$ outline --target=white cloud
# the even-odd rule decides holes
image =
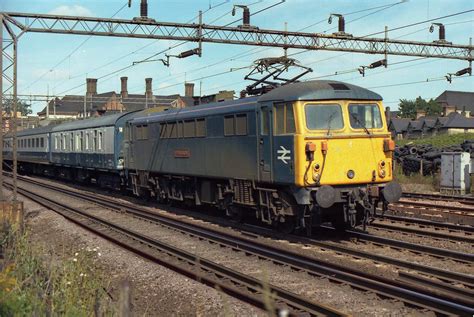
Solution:
[[[78,5],[61,5],[49,12],[50,14],[59,15],[80,16],[93,16],[92,12],[88,9],[85,7]]]

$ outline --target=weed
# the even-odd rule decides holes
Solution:
[[[60,257],[53,255],[53,250],[31,243],[29,234],[10,229],[2,234],[2,246],[4,253],[4,258],[0,273],[0,316],[55,315],[80,316],[89,316],[96,310],[101,314],[110,315],[114,312],[111,304],[103,290],[107,283],[104,275],[98,270],[94,262],[97,252],[90,250],[80,250],[71,255],[64,254]],[[96,308],[99,302],[99,309]]]

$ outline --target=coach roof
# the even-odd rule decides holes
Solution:
[[[124,112],[116,114],[109,115],[105,115],[101,117],[93,118],[82,120],[77,120],[61,124],[53,127],[52,132],[66,131],[73,130],[92,128],[110,126],[114,126],[117,120],[131,112]]]
[[[266,94],[262,95],[258,100],[259,102],[274,101],[321,100],[382,100],[381,96],[367,89],[354,85],[337,81],[321,80],[309,81],[285,85],[272,90]]]

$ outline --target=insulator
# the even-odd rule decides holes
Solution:
[[[148,7],[147,0],[141,0],[140,9],[140,13],[141,17],[147,17],[148,15]]]
[[[178,58],[184,58],[189,57],[193,55],[198,55],[199,53],[199,49],[197,48],[195,49],[190,50],[180,53],[178,56]]]
[[[439,40],[441,41],[445,41],[446,37],[445,30],[445,26],[442,24],[440,24],[439,27]]]
[[[243,25],[250,25],[250,11],[248,7],[244,7],[243,12]]]
[[[463,69],[456,72],[455,75],[456,76],[461,76],[467,74],[472,74],[472,70],[471,67],[470,67]]]
[[[345,20],[343,16],[341,16],[343,15],[339,16],[338,23],[338,31],[342,33],[346,32],[345,31]]]
[[[385,66],[386,64],[386,60],[384,59],[382,60],[380,60],[373,63],[369,65],[369,68],[376,68],[381,66]]]

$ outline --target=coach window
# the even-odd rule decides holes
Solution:
[[[197,119],[196,122],[196,136],[199,137],[205,137],[206,135],[206,120],[204,119]]]
[[[224,135],[227,136],[231,136],[235,134],[234,131],[235,131],[234,126],[234,116],[232,115],[228,116],[225,116],[224,119]]]
[[[70,147],[69,149],[71,152],[74,151],[74,133],[70,133]]]
[[[86,132],[85,137],[85,150],[89,150],[89,134],[90,133]]]
[[[93,151],[97,151],[97,139],[98,133],[97,135],[97,130],[94,130],[92,137],[92,149]]]
[[[79,150],[82,151],[84,150],[84,133],[82,130],[80,133],[80,138],[79,142],[80,146],[79,145]]]
[[[40,140],[40,144],[41,148],[44,148],[44,138],[43,136]]]
[[[274,108],[275,109],[274,114],[274,123],[275,125],[274,130],[276,135],[295,133],[295,123],[293,109],[293,105],[290,103],[286,104],[276,104]]]
[[[195,137],[196,135],[195,125],[195,121],[193,120],[187,120],[185,121],[184,122],[184,137],[187,138]]]
[[[31,140],[29,137],[28,142],[28,148],[31,148]]]
[[[247,135],[247,115],[245,114],[239,114],[235,116],[235,134],[240,136],[245,135]]]
[[[98,134],[98,149],[100,152],[103,148],[103,135],[102,131],[99,131]]]
[[[142,140],[147,140],[148,138],[148,125],[143,125],[142,128]]]

